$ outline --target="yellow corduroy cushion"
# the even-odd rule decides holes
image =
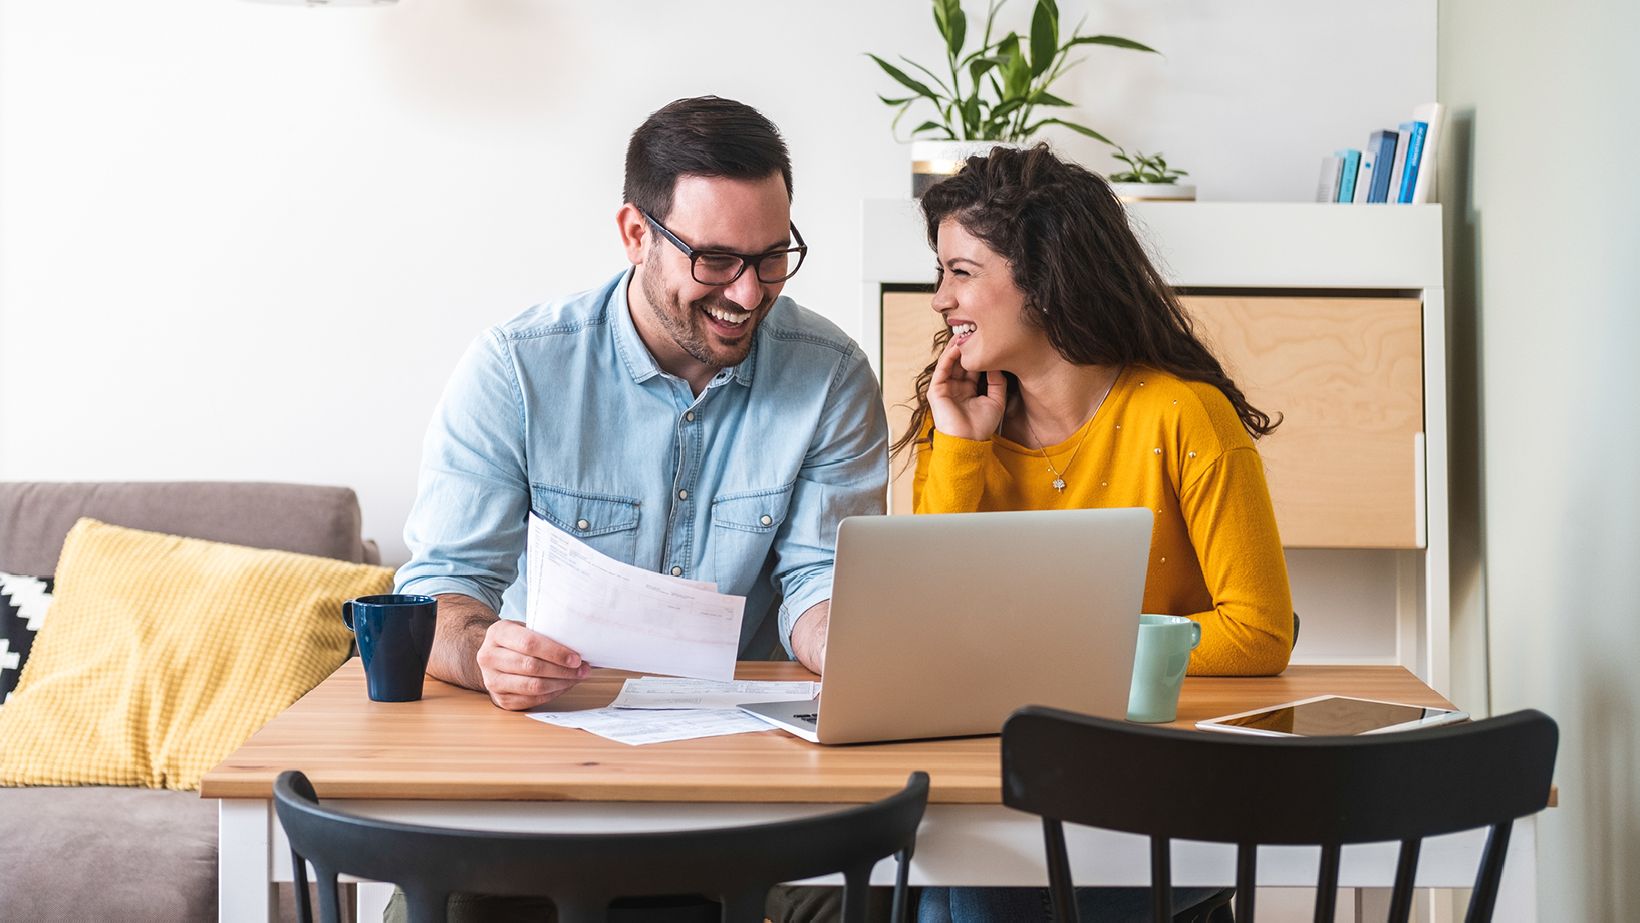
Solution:
[[[57,570],[57,592],[50,616],[36,637],[19,683],[0,715],[0,785],[124,785],[197,790],[202,776],[261,726],[334,671],[347,658],[351,638],[339,615],[343,600],[391,591],[392,570],[288,552],[263,550],[129,529],[81,518],[66,538]]]

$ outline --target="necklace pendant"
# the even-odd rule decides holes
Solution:
[[[1052,487],[1057,491],[1062,493],[1065,490],[1066,484],[1063,478],[1056,477],[1052,483]]]

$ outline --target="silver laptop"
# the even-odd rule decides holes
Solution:
[[[820,697],[811,700],[743,705],[744,710],[810,741],[827,744],[999,733],[1007,716],[1022,705],[1039,704],[1115,718],[1125,717],[1152,526],[1149,509],[1110,509],[855,517],[843,520],[838,537],[825,670]]]

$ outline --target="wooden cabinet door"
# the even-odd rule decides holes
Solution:
[[[925,291],[887,291],[882,294],[882,387],[892,442],[898,440],[909,424],[916,378],[934,357],[933,338],[945,326],[941,316],[931,308],[932,293]],[[891,459],[889,514],[908,514],[912,512],[912,484],[915,460],[911,448]]]
[[[1295,547],[1421,548],[1423,395],[1422,308],[1417,298],[1193,295],[1183,299],[1201,335],[1254,406],[1285,418],[1275,433],[1259,441],[1284,545]]]
[[[1423,430],[1422,310],[1417,298],[1190,295],[1183,300],[1199,331],[1254,406],[1285,418],[1274,434],[1259,441],[1283,542],[1292,547],[1421,548],[1421,434]],[[906,430],[915,378],[932,358],[932,338],[942,325],[927,292],[889,291],[882,295],[883,395],[894,439]],[[889,512],[910,513],[913,461],[909,454],[893,459]]]

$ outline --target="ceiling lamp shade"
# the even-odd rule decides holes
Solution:
[[[285,5],[290,6],[299,5],[312,7],[323,6],[368,6],[389,5],[397,2],[397,0],[252,0],[256,2],[273,5]]]

